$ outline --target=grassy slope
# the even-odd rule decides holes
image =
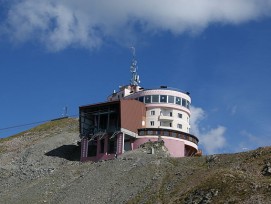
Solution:
[[[35,127],[31,129],[17,134],[6,138],[0,138],[0,154],[5,152],[7,151],[8,143],[11,142],[16,139],[20,141],[26,140],[31,138],[33,142],[38,140],[44,137],[45,136],[53,135],[62,132],[60,131],[64,131],[71,132],[78,131],[78,120],[73,118],[66,118],[62,119],[48,122]]]

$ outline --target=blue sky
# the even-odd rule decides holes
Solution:
[[[167,5],[162,1],[158,0],[128,2],[121,0],[107,2],[79,0],[75,2],[71,0],[61,0],[56,3],[51,0],[46,1],[36,0],[0,0],[0,137],[5,137],[32,127],[31,125],[19,128],[2,129],[8,127],[56,118],[61,116],[64,107],[68,106],[68,115],[78,115],[78,106],[102,101],[120,85],[128,84],[131,76],[129,70],[132,56],[129,47],[135,46],[141,80],[141,87],[150,88],[166,85],[191,92],[194,117],[191,122],[194,134],[200,138],[200,147],[207,153],[237,152],[262,146],[271,145],[270,107],[271,101],[270,89],[271,85],[271,0],[222,0],[218,2],[213,0],[194,1],[173,1]]]

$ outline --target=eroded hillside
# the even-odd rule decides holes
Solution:
[[[169,158],[163,149],[156,149],[154,154],[149,154],[148,147],[129,152],[114,160],[95,163],[79,163],[80,148],[76,144],[78,137],[78,121],[74,119],[64,119],[44,124],[33,129],[12,137],[0,140],[0,203],[270,203],[271,193],[271,148],[267,147],[244,153],[182,158],[175,159]]]

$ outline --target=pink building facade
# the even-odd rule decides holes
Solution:
[[[145,89],[139,86],[139,77],[136,72],[136,62],[134,58],[131,67],[132,77],[130,85],[120,87],[119,91],[115,91],[107,98],[107,102],[83,106],[79,107],[79,112],[81,147],[81,161],[95,161],[111,159],[127,151],[130,151],[138,148],[143,144],[149,141],[155,141],[162,139],[171,157],[182,157],[194,155],[198,152],[198,138],[190,133],[190,120],[191,114],[190,110],[191,98],[188,92],[184,92],[176,89],[164,86],[154,89]]]

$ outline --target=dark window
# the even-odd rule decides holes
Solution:
[[[174,102],[178,105],[181,105],[181,98],[180,97],[176,97],[176,102]]]
[[[182,106],[186,107],[186,100],[184,99],[182,99]]]
[[[143,131],[139,131],[139,135],[141,136],[145,134],[146,133],[142,130]]]
[[[182,114],[180,113],[178,113],[178,118],[182,118]]]
[[[169,136],[169,132],[168,131],[164,131],[163,135],[165,136]]]
[[[151,96],[149,95],[147,96],[145,96],[145,103],[151,103]]]
[[[142,102],[144,102],[144,97],[142,96],[143,97],[139,97],[139,101]]]
[[[158,103],[159,101],[159,95],[152,95],[152,103]]]
[[[167,95],[160,95],[160,103],[167,103]]]

